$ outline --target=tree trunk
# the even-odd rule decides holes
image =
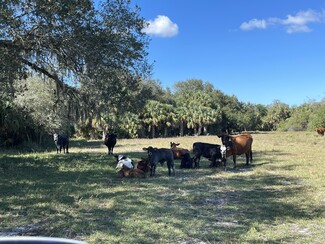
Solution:
[[[184,124],[182,120],[180,123],[180,136],[184,136]]]
[[[164,130],[164,137],[166,138],[168,135],[168,127],[165,127]]]
[[[153,124],[151,127],[151,138],[155,138],[155,127]]]

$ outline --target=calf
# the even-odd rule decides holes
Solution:
[[[68,151],[69,141],[67,136],[58,134],[56,133],[54,133],[53,136],[57,151],[57,153],[61,153],[62,147],[64,153],[68,153]]]
[[[180,168],[193,168],[193,160],[190,155],[191,154],[188,153],[184,154],[181,160]]]
[[[167,162],[168,172],[169,176],[171,175],[171,171],[173,171],[173,175],[175,176],[175,170],[173,153],[171,149],[163,148],[154,148],[150,146],[151,147],[145,148],[142,149],[148,152],[148,157],[150,164],[151,167],[150,172],[151,170],[150,176],[155,176],[156,167],[158,163],[159,163],[163,164],[166,160]]]
[[[210,166],[217,166],[217,162],[221,162],[225,159],[224,158],[222,155],[221,146],[217,144],[212,144],[200,142],[197,142],[193,143],[193,151],[194,155],[193,159],[194,163],[194,167],[199,167],[199,164],[201,156],[202,156],[209,159],[212,162]]]
[[[116,145],[117,139],[115,134],[111,133],[112,134],[106,134],[104,141],[104,144],[107,146],[108,150],[108,155],[113,154],[113,150],[115,145]]]
[[[149,159],[147,158],[141,158],[141,160],[137,162],[136,166],[134,167],[141,170],[145,172],[146,173],[150,171]]]
[[[318,134],[319,135],[324,136],[325,130],[325,128],[321,127],[317,128],[315,130]]]
[[[170,146],[174,156],[174,159],[182,159],[182,158],[184,155],[189,153],[189,150],[181,148],[176,147],[180,145],[179,143],[170,142]]]
[[[122,167],[118,172],[118,177],[122,178],[123,177],[140,178],[145,178],[145,172],[137,168],[133,168],[131,169],[124,165],[122,165]]]
[[[138,168],[135,168],[132,160],[128,157],[124,155],[117,155],[119,156],[115,156],[118,161],[116,168],[121,170],[118,171],[118,177],[129,177],[144,178],[145,176],[145,172],[142,170]]]
[[[243,134],[231,136],[227,134],[223,134],[218,136],[221,140],[223,145],[227,148],[225,157],[233,156],[234,168],[236,168],[236,156],[238,155],[245,154],[246,156],[246,165],[248,165],[250,160],[251,163],[252,161],[252,147],[253,139],[251,135],[249,134]],[[226,167],[226,159],[224,163]]]

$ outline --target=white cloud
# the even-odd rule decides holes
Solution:
[[[167,16],[159,15],[153,20],[149,20],[148,23],[148,27],[144,28],[143,31],[148,34],[153,36],[164,37],[170,37],[174,36],[178,34],[178,26],[177,24],[172,22]]]
[[[298,12],[295,16],[288,15],[286,19],[282,20],[283,25],[287,25],[286,26],[287,33],[302,32],[308,32],[312,31],[307,25],[307,24],[321,22],[323,13],[318,13],[312,10],[307,10],[309,11],[302,11]]]
[[[324,22],[325,18],[325,12],[319,12],[312,10],[305,11],[300,11],[295,15],[287,15],[284,19],[272,17],[267,19],[257,20],[258,19],[253,19],[247,22],[243,22],[240,26],[241,30],[247,31],[255,29],[265,29],[270,26],[284,26],[287,33],[308,32],[313,31],[307,24],[316,23],[320,23]]]
[[[251,19],[253,20],[251,20],[247,22],[242,23],[240,27],[240,29],[247,31],[250,30],[257,28],[255,29],[265,29],[267,24],[265,20]]]

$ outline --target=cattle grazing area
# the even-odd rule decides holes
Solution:
[[[263,133],[251,133],[254,140],[252,145],[253,161],[246,165],[245,154],[236,157],[237,168],[233,168],[232,157],[227,158],[228,167],[226,171],[221,167],[209,167],[211,161],[202,156],[199,168],[180,168],[181,159],[174,159],[176,175],[169,176],[166,162],[156,165],[155,176],[150,177],[150,172],[146,172],[146,177],[119,177],[116,158],[112,155],[107,155],[107,148],[102,141],[90,141],[70,139],[69,154],[57,153],[54,147],[51,152],[37,153],[28,153],[13,151],[0,151],[0,236],[45,236],[69,238],[94,243],[294,243],[325,243],[325,138],[313,132],[281,132]],[[134,161],[134,165],[149,154],[142,149],[147,147],[170,148],[170,142],[177,142],[193,156],[192,148],[193,142],[199,142],[222,145],[221,140],[216,136],[194,136],[188,137],[153,139],[119,139],[114,149],[114,155],[126,155]]]

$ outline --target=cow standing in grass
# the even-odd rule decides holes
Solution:
[[[194,144],[193,142],[193,152],[194,156],[193,159],[194,167],[199,168],[199,164],[201,156],[205,157],[211,161],[211,163],[210,167],[214,167],[217,166],[217,162],[221,163],[224,159],[221,146],[222,145],[199,142],[195,142]]]
[[[171,149],[163,148],[154,148],[150,146],[151,147],[145,148],[142,149],[148,152],[148,157],[150,164],[151,168],[151,172],[150,176],[155,176],[156,168],[157,164],[159,163],[163,164],[166,160],[167,164],[169,177],[171,175],[172,170],[173,172],[174,177],[175,175],[174,156],[172,151]]]
[[[56,133],[54,134],[53,135],[54,141],[56,146],[57,152],[58,153],[60,152],[61,154],[62,148],[64,153],[68,153],[69,141],[67,136],[63,135],[61,135]]]
[[[107,146],[108,150],[108,155],[112,155],[113,153],[114,146],[116,145],[117,139],[116,135],[113,133],[109,134],[106,134],[104,141],[104,144]]]
[[[231,135],[225,134],[220,135],[217,137],[221,138],[222,143],[226,148],[226,157],[233,156],[234,168],[236,168],[236,156],[239,155],[245,154],[246,156],[246,165],[248,165],[253,160],[252,155],[252,147],[253,139],[251,135],[247,133],[248,134],[244,134],[229,136]],[[224,162],[226,168],[226,159]]]

